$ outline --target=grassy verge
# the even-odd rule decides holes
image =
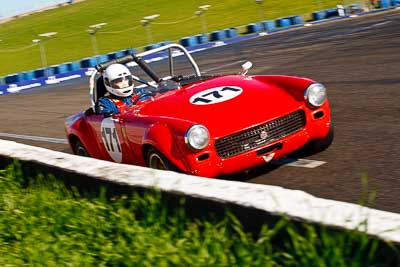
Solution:
[[[398,253],[394,258],[383,252],[379,241],[372,239],[365,234],[357,231],[339,232],[307,225],[295,225],[283,219],[272,225],[265,224],[257,234],[247,232],[235,216],[228,211],[222,219],[209,214],[201,219],[187,216],[182,198],[180,207],[173,208],[163,201],[160,192],[150,192],[143,195],[123,196],[108,198],[101,194],[95,197],[83,196],[76,190],[67,188],[49,175],[40,175],[34,179],[23,177],[19,163],[14,163],[0,173],[0,265],[5,266],[172,266],[336,266],[393,266],[398,258]]]
[[[202,19],[194,14],[199,6],[207,4],[212,6],[205,14],[205,20],[208,32],[231,27],[236,27],[254,22],[294,15],[306,15],[307,19],[313,11],[333,7],[339,4],[361,2],[361,0],[348,1],[334,0],[300,0],[296,1],[286,0],[277,0],[263,1],[261,5],[252,0],[232,0],[228,1],[210,0],[173,0],[169,1],[161,0],[142,0],[138,1],[124,0],[87,0],[79,3],[35,14],[6,23],[0,25],[0,61],[4,63],[0,65],[0,75],[41,68],[41,60],[39,46],[31,41],[40,38],[37,34],[49,32],[58,32],[57,36],[45,42],[45,51],[48,65],[57,64],[80,59],[93,55],[91,39],[86,31],[90,25],[106,22],[109,23],[96,33],[96,37],[99,54],[134,47],[140,47],[149,43],[146,29],[140,23],[144,16],[155,14],[161,14],[151,25],[152,42],[169,41],[176,41],[186,36],[202,33],[203,29]]]

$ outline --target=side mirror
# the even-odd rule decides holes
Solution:
[[[242,76],[246,75],[249,70],[252,66],[253,65],[252,62],[249,61],[245,62],[242,66],[242,72],[241,70],[240,75],[244,75]]]

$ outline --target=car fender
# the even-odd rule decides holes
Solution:
[[[308,119],[307,118],[308,124],[308,131],[311,139],[322,139],[326,138],[328,134],[331,127],[332,122],[331,119],[330,104],[328,100],[326,100],[326,102],[320,107],[314,110],[308,108],[309,112]],[[324,116],[320,118],[319,114],[324,114]]]
[[[188,171],[184,160],[184,156],[181,151],[180,144],[181,142],[173,132],[171,128],[165,123],[154,123],[148,128],[143,137],[142,144],[143,142],[144,146],[149,145],[154,147],[158,150],[172,163],[182,171]],[[144,159],[146,156],[146,151],[143,151]]]
[[[273,84],[278,87],[286,91],[291,95],[298,101],[303,103],[303,107],[306,112],[307,116],[308,128],[307,126],[309,137],[312,139],[323,139],[328,134],[330,126],[331,121],[330,108],[330,104],[327,98],[325,102],[321,107],[315,108],[310,108],[305,101],[304,95],[305,91],[312,83],[317,83],[314,80],[302,77],[291,76],[277,75],[263,75],[261,76],[255,76],[255,80],[256,79],[264,83]],[[318,112],[320,115],[322,111],[324,115],[322,118],[316,119]]]
[[[86,121],[83,114],[79,114],[78,116],[68,118],[65,124],[65,128],[67,133],[68,142],[72,151],[74,151],[74,146],[76,139],[79,139],[85,147],[91,157],[96,157],[96,158],[100,155],[94,134]]]
[[[283,89],[289,93],[298,101],[304,101],[304,93],[307,87],[316,82],[307,78],[293,76],[275,75],[262,75],[260,76],[254,76],[253,78],[265,83],[269,84],[273,84],[278,87]]]

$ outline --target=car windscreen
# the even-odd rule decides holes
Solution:
[[[146,62],[155,73],[161,78],[172,76],[186,76],[191,76],[195,74],[194,70],[191,64],[188,59],[184,56],[173,56],[173,66],[172,75],[171,74],[170,64],[169,59],[167,53],[160,53],[148,61],[145,57]],[[135,66],[131,68],[132,74],[148,81],[153,81],[139,66]]]

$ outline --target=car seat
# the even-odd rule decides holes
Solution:
[[[103,77],[104,76],[100,75],[96,78],[96,80],[93,92],[92,99],[94,103],[94,109],[96,110],[93,110],[93,107],[91,107],[85,111],[85,114],[88,116],[95,114],[98,114],[98,102],[99,98],[104,97],[107,92],[107,91],[104,84]]]
[[[101,75],[97,78],[94,93],[94,98],[95,102],[97,102],[99,98],[103,97],[107,92],[106,88],[104,84],[103,76]]]

